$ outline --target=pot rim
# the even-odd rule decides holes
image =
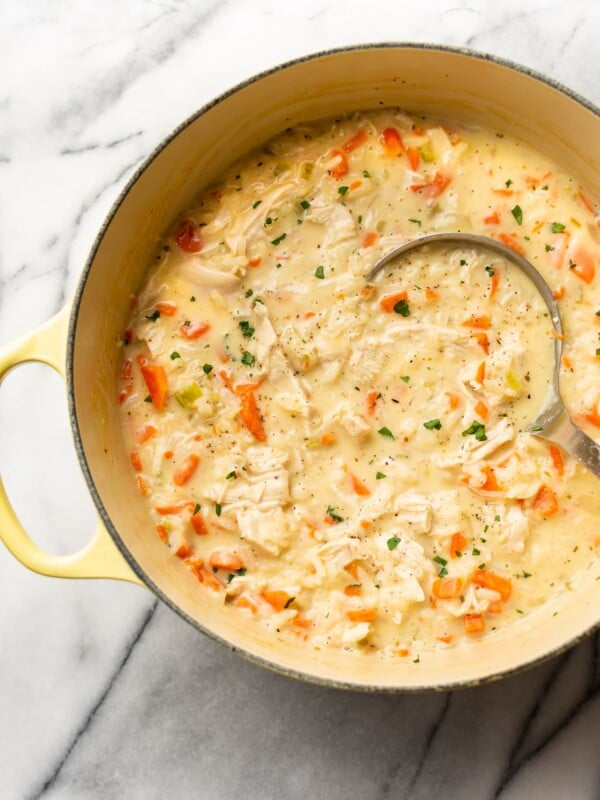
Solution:
[[[532,78],[565,95],[600,118],[600,108],[566,85],[535,70],[503,57],[465,47],[441,44],[399,41],[401,42],[377,42],[342,46],[309,53],[265,69],[245,79],[213,98],[187,117],[159,142],[134,171],[110,208],[93,242],[76,287],[71,307],[66,346],[66,375],[68,412],[75,449],[89,491],[103,524],[123,557],[133,571],[160,600],[179,616],[209,638],[249,661],[276,673],[321,686],[376,694],[415,693],[429,691],[452,691],[508,677],[541,664],[563,653],[600,628],[600,620],[583,633],[523,664],[496,672],[475,680],[466,680],[420,686],[394,686],[352,682],[320,677],[253,654],[205,627],[189,615],[160,589],[135,559],[113,524],[95,484],[84,449],[75,403],[74,386],[74,344],[84,290],[97,253],[108,229],[130,191],[142,175],[161,153],[190,125],[214,107],[243,89],[275,73],[308,61],[349,52],[390,49],[438,51],[489,62]]]

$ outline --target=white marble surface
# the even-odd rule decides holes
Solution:
[[[140,588],[107,582],[65,582],[27,573],[0,545],[0,799],[17,798],[314,798],[326,800],[365,798],[570,798],[577,800],[600,797],[600,637],[592,637],[555,661],[500,683],[451,694],[387,697],[344,693],[296,683],[249,664],[202,637]],[[0,0],[0,344],[23,334],[58,310],[76,282],[96,229],[132,169],[179,120],[232,83],[285,59],[327,47],[369,41],[422,41],[464,45],[513,59],[547,73],[600,104],[600,6],[589,1],[433,0],[421,3],[344,0],[108,0],[98,3],[82,0]],[[55,552],[70,552],[88,540],[95,518],[73,455],[61,383],[43,367],[24,367],[7,378],[0,395],[0,468],[19,512],[39,543]]]

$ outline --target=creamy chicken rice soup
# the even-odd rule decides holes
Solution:
[[[457,230],[487,233],[526,255],[541,271],[558,298],[566,334],[561,386],[571,412],[592,434],[600,428],[600,294],[595,274],[600,238],[595,207],[583,188],[541,154],[501,134],[387,110],[295,127],[237,163],[201,197],[164,240],[133,307],[121,369],[120,404],[137,490],[146,497],[149,513],[148,536],[158,535],[198,582],[198,601],[224,604],[277,639],[290,637],[309,648],[331,647],[417,661],[422,653],[486,637],[528,615],[579,581],[598,554],[599,482],[557,447],[523,432],[542,406],[553,364],[553,331],[546,307],[528,280],[506,260],[486,252],[446,246],[417,251],[388,265],[371,284],[364,278],[377,258],[406,239],[428,231]]]

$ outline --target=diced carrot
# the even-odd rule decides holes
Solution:
[[[205,520],[200,512],[197,512],[190,517],[190,522],[194,530],[197,535],[207,535],[209,532]]]
[[[243,568],[243,561],[238,555],[224,548],[220,548],[212,551],[209,558],[209,563],[211,567],[215,567],[221,569],[225,569],[233,572]]]
[[[562,285],[558,287],[553,291],[553,297],[555,300],[559,300],[565,297],[565,287],[566,286]],[[600,322],[600,317],[598,319]]]
[[[243,424],[258,441],[266,441],[266,435],[254,392],[250,391],[243,396],[240,409],[240,414]]]
[[[210,330],[210,326],[208,323],[199,321],[194,321],[187,323],[189,324],[184,323],[179,326],[179,331],[183,337],[189,340],[194,340],[200,337]]]
[[[478,401],[478,402],[475,406],[475,411],[478,416],[484,421],[488,418],[489,414],[489,409],[487,405],[482,401]]]
[[[579,247],[573,255],[573,262],[575,263],[570,265],[570,271],[574,273],[575,275],[588,284],[591,284],[595,276],[595,272],[594,259],[590,253],[582,247]]]
[[[364,143],[368,139],[367,135],[365,131],[361,129],[342,145],[343,149],[346,153],[350,153]]]
[[[182,543],[175,551],[175,555],[180,558],[183,559],[189,558],[193,553],[192,549],[185,543]]]
[[[497,211],[494,211],[494,212],[485,217],[484,216],[483,222],[486,224],[498,224],[500,223],[500,219],[499,215]]]
[[[257,268],[260,264],[262,259],[259,257],[251,259],[248,262],[248,266],[252,268]]]
[[[375,286],[371,285],[365,285],[360,291],[360,296],[366,299],[371,299],[376,292]]]
[[[510,596],[512,589],[512,581],[488,570],[477,570],[471,577],[472,582],[476,585],[482,587],[498,592],[501,596],[503,602],[506,602]]]
[[[425,292],[425,296],[427,301],[432,301],[439,298],[439,296],[440,296],[438,292],[430,288],[426,287]]]
[[[547,258],[553,267],[559,269],[563,267],[565,260],[567,249],[570,239],[570,235],[568,231],[564,231],[554,235],[550,238],[549,251],[547,248]]]
[[[555,444],[551,444],[549,448],[550,454],[555,471],[561,477],[564,473],[564,461],[562,451],[560,447]]]
[[[335,443],[336,442],[336,438],[334,434],[332,433],[326,433],[322,435],[321,440],[321,444],[326,445],[331,445]]]
[[[572,369],[572,363],[569,357],[566,354],[562,356],[561,362],[565,369]]]
[[[238,608],[244,608],[249,610],[254,613],[258,610],[258,606],[246,595],[240,595],[236,603]]]
[[[472,633],[481,632],[484,628],[484,622],[482,614],[465,614],[463,618],[464,629],[468,633]]]
[[[139,444],[141,444],[145,442],[154,436],[157,432],[157,428],[153,425],[147,424],[141,429],[137,432],[136,438]]]
[[[473,316],[461,323],[463,326],[473,328],[485,330],[489,329],[490,325],[490,320],[489,316],[485,315],[481,315],[477,316]]]
[[[461,533],[456,533],[452,535],[450,547],[450,557],[455,558],[457,553],[463,553],[467,547],[468,541]]]
[[[496,194],[500,196],[507,197],[509,197],[513,195],[513,190],[506,188],[501,188],[497,189],[492,189],[492,191]]]
[[[483,384],[485,377],[485,361],[483,361],[479,364],[475,378],[476,382]]]
[[[487,609],[488,613],[495,613],[493,614],[501,613],[503,609],[502,602],[500,601],[495,601],[490,603]]]
[[[351,584],[344,587],[344,593],[348,596],[360,596],[361,592],[361,586],[358,584]]]
[[[355,622],[369,622],[374,621],[377,615],[377,610],[374,608],[370,608],[368,609],[355,609],[347,611],[347,616],[350,621]]]
[[[193,253],[200,251],[203,247],[203,243],[198,231],[197,225],[193,219],[187,219],[182,221],[176,234],[175,239],[178,245],[184,252]]]
[[[188,482],[196,470],[200,462],[200,458],[195,454],[189,454],[184,460],[179,468],[175,472],[173,478],[173,483],[177,486],[182,486]]]
[[[500,276],[499,272],[497,268],[495,268],[492,276],[491,277],[490,291],[489,296],[489,300],[492,300],[496,294],[499,286]]]
[[[163,457],[168,460],[173,458],[173,456],[174,454],[172,450],[168,450],[163,453]]]
[[[290,600],[290,596],[285,591],[277,590],[266,590],[261,593],[261,597],[274,608],[276,612],[282,611]]]
[[[430,181],[422,183],[412,184],[409,188],[414,192],[421,192],[430,199],[434,199],[440,196],[451,183],[451,179],[439,172],[436,172],[434,178]]]
[[[148,360],[146,356],[142,354],[138,354],[135,359],[137,364],[142,368],[148,364]]]
[[[589,423],[595,426],[600,428],[600,413],[594,409],[590,409],[590,410],[582,412],[581,416]]]
[[[354,492],[360,496],[370,496],[371,492],[368,488],[361,480],[351,473],[350,472],[350,476]]]
[[[357,180],[353,182],[352,182],[349,187],[351,191],[355,191],[357,189],[362,185],[362,181],[361,180]]]
[[[303,317],[305,319],[309,319],[314,317],[315,315],[316,317],[316,312],[312,311],[308,311],[310,312],[306,312]]]
[[[460,397],[452,392],[447,391],[443,393],[448,397],[449,404],[451,409],[454,409],[458,407],[460,401]]]
[[[372,246],[376,243],[379,237],[376,232],[367,232],[363,238],[361,247],[366,248]]]
[[[148,485],[142,476],[138,475],[136,479],[136,482],[138,490],[143,496],[147,496],[149,493],[149,489]]]
[[[510,234],[505,232],[498,234],[497,238],[504,244],[514,250],[519,254],[524,255],[524,250],[517,240],[515,234]]]
[[[162,524],[157,524],[156,527],[156,532],[160,539],[164,542],[166,542],[168,538],[168,534],[166,529],[164,525]]]
[[[392,127],[387,127],[382,132],[380,139],[386,154],[389,157],[396,157],[400,155],[404,152],[404,145],[400,134],[396,128]]]
[[[167,377],[163,367],[155,365],[145,365],[141,367],[141,371],[152,401],[153,406],[158,410],[163,410],[166,401],[168,385]]]
[[[358,570],[359,562],[356,560],[354,560],[345,565],[344,568],[358,583],[359,577]]]
[[[396,304],[402,300],[407,301],[408,297],[407,292],[403,291],[395,294],[385,296],[380,299],[379,304],[381,310],[388,313],[392,313]]]
[[[190,508],[194,508],[194,503],[191,501],[184,501],[180,502],[158,506],[155,506],[154,509],[158,514],[163,515],[179,514],[183,511]]]
[[[201,564],[194,569],[196,575],[202,584],[215,591],[219,591],[223,589],[224,585],[214,573],[205,566]]]
[[[130,458],[133,469],[137,472],[142,472],[142,464],[139,452],[135,450],[130,453]]]
[[[438,641],[440,641],[443,643],[450,644],[453,640],[453,636],[450,634],[444,634],[437,637],[436,637]]]
[[[407,150],[407,155],[410,167],[414,172],[418,169],[420,158],[419,150],[415,147],[409,147]]]
[[[303,613],[298,612],[296,616],[292,621],[292,625],[298,626],[302,628],[308,628],[312,626],[313,622],[302,614]]]
[[[439,599],[448,599],[457,597],[460,595],[462,587],[462,580],[459,578],[439,578],[434,581],[432,587],[432,591],[435,597]]]
[[[533,502],[533,507],[537,513],[544,517],[547,517],[556,514],[559,510],[559,505],[557,497],[552,488],[547,485],[541,486],[536,495]]]
[[[380,393],[376,390],[370,390],[366,396],[366,400],[367,410],[369,414],[373,415],[375,411],[376,402]]]
[[[407,649],[405,648],[401,648],[394,651],[394,654],[400,657],[407,657],[410,653],[411,652]]]
[[[486,476],[486,480],[481,488],[485,491],[500,491],[500,487],[497,481],[497,479],[493,470],[490,466],[486,464],[482,467],[482,471]]]
[[[239,384],[235,386],[233,390],[235,395],[241,398],[245,397],[248,393],[256,391],[261,385],[261,381],[253,383],[245,384]]]
[[[592,203],[587,197],[584,193],[582,188],[580,187],[578,192],[578,196],[581,201],[588,211],[589,210],[593,215],[595,212],[594,206]]]
[[[234,388],[231,376],[225,371],[221,370],[218,374],[224,385],[229,391],[234,392]]]
[[[170,301],[161,301],[156,303],[155,308],[161,315],[168,316],[173,316],[177,309],[177,305]]]
[[[550,331],[551,336],[561,341],[565,341],[566,339],[566,335],[562,333],[560,333],[553,328],[551,328]]]
[[[339,179],[345,176],[349,170],[348,160],[345,153],[341,150],[333,150],[330,157],[336,161],[329,171],[332,177],[336,179]]]
[[[472,334],[473,338],[475,338],[486,354],[490,353],[489,352],[489,340],[487,334],[484,332],[477,332]]]

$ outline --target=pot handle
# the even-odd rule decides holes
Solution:
[[[127,581],[145,586],[131,569],[100,521],[90,542],[78,552],[68,556],[51,555],[40,549],[30,538],[21,524],[9,500],[0,476],[0,537],[10,552],[23,564],[31,570],[47,576],[69,578],[108,578]],[[67,304],[59,313],[28,336],[0,349],[0,383],[11,369],[25,362],[41,362],[53,368],[65,379],[65,356],[70,304]]]

